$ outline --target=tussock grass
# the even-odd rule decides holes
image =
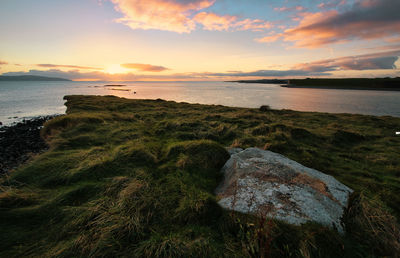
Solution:
[[[159,100],[130,100],[109,96],[66,96],[67,114],[46,122],[42,135],[51,147],[49,151],[38,156],[0,181],[0,257],[233,257],[358,257],[394,255],[399,245],[397,220],[400,214],[400,160],[400,138],[393,135],[396,128],[400,128],[400,119],[346,114],[331,114],[274,110],[269,108],[251,109],[182,103]],[[229,157],[225,146],[246,148],[254,146],[278,152],[305,165],[332,175],[356,191],[344,220],[347,234],[342,236],[333,230],[311,223],[301,226],[293,226],[280,222],[224,210],[218,206],[214,191],[221,180],[220,169]]]
[[[369,199],[362,193],[352,195],[349,207],[345,214],[346,230],[361,243],[367,246],[372,247],[375,254],[395,257],[400,255],[400,229],[396,219],[381,203],[377,198]]]

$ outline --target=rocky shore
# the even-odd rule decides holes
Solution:
[[[54,117],[55,116],[44,116],[42,117],[38,117],[20,122],[10,126],[0,127],[0,175],[8,172],[28,160],[31,156],[33,154],[39,153],[48,148],[47,144],[45,142],[40,136],[40,131],[46,121]]]

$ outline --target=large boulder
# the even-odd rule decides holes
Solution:
[[[347,205],[349,194],[353,191],[339,182],[333,177],[304,166],[277,153],[256,148],[249,148],[242,151],[233,153],[222,169],[224,180],[216,190],[220,205],[225,208],[245,213],[250,213],[282,220],[288,223],[298,225],[311,221],[335,228],[340,232],[344,232],[341,221],[344,209]]]

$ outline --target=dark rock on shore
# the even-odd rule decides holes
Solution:
[[[54,117],[55,116],[46,116],[44,117],[39,117],[28,120],[24,120],[14,125],[0,128],[0,175],[8,172],[29,159],[32,154],[40,153],[48,148],[47,144],[45,142],[40,136],[40,131],[46,121]]]

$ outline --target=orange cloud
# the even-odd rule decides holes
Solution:
[[[347,0],[332,0],[332,1],[320,3],[318,6],[318,8],[323,9],[328,9],[335,8],[339,6],[341,6],[347,4]]]
[[[372,7],[378,5],[379,5],[380,1],[381,0],[363,0],[365,1],[361,1],[359,4],[364,7]]]
[[[196,15],[193,20],[203,25],[206,30],[219,30],[217,31],[227,30],[233,25],[237,18],[238,17],[227,15],[221,16],[214,13],[210,13],[202,12]]]
[[[396,50],[369,54],[354,56],[349,56],[323,60],[307,63],[303,63],[295,65],[292,69],[303,70],[303,71],[314,72],[341,71],[339,70],[379,70],[388,69],[388,70],[397,68],[395,64],[398,59],[400,55],[400,50]]]
[[[385,39],[386,42],[390,42],[391,43],[396,42],[400,42],[400,35],[398,36],[390,37]]]
[[[281,34],[276,34],[268,36],[262,38],[256,39],[254,40],[261,43],[269,43],[277,41],[280,37],[281,39]]]
[[[128,63],[126,64],[121,64],[122,67],[129,69],[133,69],[141,71],[150,72],[161,72],[166,70],[170,70],[168,68],[161,66],[156,66],[148,64],[129,63]]]
[[[0,59],[0,65],[7,65],[8,63],[9,62],[1,61]]]
[[[294,6],[292,7],[288,7],[274,8],[275,11],[285,12],[298,11],[304,11],[306,8],[302,6]]]
[[[124,14],[124,17],[118,20],[120,22],[129,26],[133,29],[155,29],[178,32],[179,33],[188,33],[195,29],[195,22],[190,17],[190,15],[199,10],[207,8],[214,4],[215,0],[192,0],[188,1],[172,0],[111,0],[116,5],[116,9]]]
[[[81,66],[71,65],[67,65],[49,64],[36,64],[36,66],[47,68],[69,68],[73,69],[90,70],[103,70],[102,68],[90,67]]]
[[[248,30],[259,31],[272,28],[273,26],[273,24],[269,22],[263,20],[257,19],[244,19],[246,20],[239,21],[235,24],[235,28],[236,26],[238,30]]]
[[[25,75],[30,75],[65,78],[73,80],[82,80],[86,79],[97,80],[118,80],[122,81],[139,80],[200,80],[219,79],[227,80],[228,78],[273,77],[298,77],[321,76],[329,76],[339,71],[356,70],[391,70],[393,75],[397,76],[398,74],[396,63],[400,55],[400,49],[395,50],[368,54],[365,55],[351,56],[316,61],[308,63],[301,63],[294,66],[287,70],[260,70],[248,72],[235,71],[231,71],[223,73],[200,72],[196,72],[168,74],[151,74],[117,73],[113,74],[97,71],[81,71],[77,70],[63,71],[56,69],[52,69],[44,71],[38,70],[31,70],[27,72],[9,72],[1,74],[6,76]],[[157,66],[141,64],[124,64],[123,66],[127,68],[136,69],[142,71],[157,71]]]
[[[210,12],[198,12],[213,5],[216,0],[189,0],[185,1],[181,0],[111,0],[115,4],[117,10],[125,15],[116,21],[127,25],[134,29],[154,29],[184,33],[188,33],[196,29],[196,25],[201,24],[205,30],[215,30],[219,31],[232,29],[239,30],[249,30],[258,31],[268,29],[272,27],[272,23],[258,19],[250,19],[238,20],[238,16],[222,15]]]
[[[400,35],[400,16],[398,12],[400,9],[400,1],[396,0],[370,0],[362,2],[357,2],[351,10],[341,13],[335,10],[304,15],[300,23],[297,27],[285,30],[281,35],[285,41],[293,41],[297,47],[314,48],[330,44],[347,42],[353,40],[365,40],[378,39],[390,37],[394,37]]]
[[[213,13],[200,12],[196,15],[193,20],[200,24],[207,30],[217,30],[219,31],[231,29],[240,30],[246,30],[261,31],[267,29],[269,29],[273,27],[272,23],[263,20],[257,19],[250,19],[238,20],[237,16],[224,15],[220,15]]]

